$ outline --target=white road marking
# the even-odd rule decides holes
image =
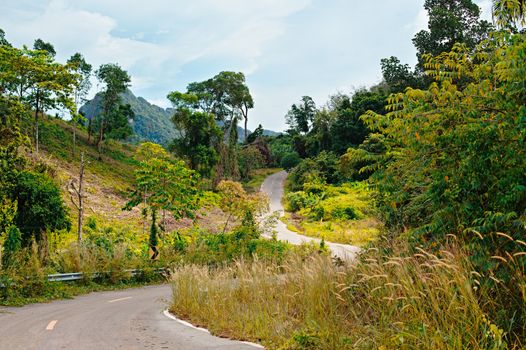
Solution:
[[[53,330],[58,321],[59,320],[53,320],[51,321],[50,321],[46,328],[46,330],[50,330],[49,331]]]
[[[108,301],[108,303],[112,303],[125,300],[132,299],[132,297],[123,297],[125,298],[121,298]]]
[[[195,326],[188,322],[179,319],[170,313],[168,309],[163,312],[165,316],[182,324],[188,327],[210,334],[210,331],[204,328],[198,327]],[[250,342],[242,341],[239,342],[258,348],[263,349],[265,348],[262,345]]]

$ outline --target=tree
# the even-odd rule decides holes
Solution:
[[[76,53],[68,59],[67,64],[71,71],[75,73],[77,77],[77,84],[75,85],[74,94],[75,112],[72,116],[73,130],[73,152],[75,155],[76,141],[76,130],[77,124],[79,124],[85,119],[79,112],[80,105],[86,102],[86,97],[91,87],[91,81],[90,81],[92,70],[92,65],[88,64],[84,58],[80,53]]]
[[[211,114],[216,121],[222,126],[224,133],[224,142],[218,142],[214,147],[219,156],[215,173],[215,184],[223,178],[238,178],[237,144],[238,140],[237,129],[237,123],[241,118],[245,118],[245,127],[247,122],[249,109],[253,107],[253,101],[246,83],[243,73],[229,72],[221,72],[212,78],[202,82],[195,82],[188,85],[185,93],[174,91],[167,96],[172,102],[176,111],[174,118],[176,123],[185,123],[192,120],[192,116],[203,122],[208,117],[194,113]],[[208,146],[203,146],[200,150],[207,155],[205,159],[214,159],[208,157],[213,154]],[[215,134],[210,126],[205,128]],[[174,143],[178,143],[177,139]]]
[[[422,79],[415,71],[414,73],[408,64],[401,64],[400,60],[396,57],[392,56],[389,58],[385,58],[381,60],[381,68],[384,81],[389,87],[390,93],[402,92],[408,87],[417,88],[422,86]]]
[[[312,125],[312,128],[307,139],[307,143],[308,153],[312,156],[316,155],[325,149],[327,151],[331,149],[333,135],[332,134],[333,129],[332,127],[335,121],[336,114],[326,109],[321,109],[316,112]]]
[[[49,56],[53,58],[56,56],[56,52],[53,45],[49,42],[45,42],[41,39],[36,39],[34,42],[33,49],[38,51],[42,51],[46,52]]]
[[[478,43],[485,38],[492,29],[492,25],[488,22],[483,20],[479,20],[480,14],[480,8],[471,0],[425,0],[424,7],[429,14],[428,30],[422,30],[415,35],[413,42],[417,50],[417,55],[419,58],[419,67],[423,72],[423,66],[424,62],[423,57],[424,54],[438,55],[443,52],[450,52],[456,43],[464,43],[468,49],[473,50]]]
[[[315,103],[311,97],[307,96],[303,96],[299,104],[293,104],[286,116],[286,122],[294,132],[302,133],[304,134],[308,133],[312,122],[316,113],[316,107]]]
[[[127,72],[122,69],[118,64],[102,64],[95,73],[99,81],[104,85],[104,89],[102,92],[102,113],[98,117],[99,136],[96,144],[100,155],[102,154],[101,144],[104,138],[105,132],[113,113],[119,108],[121,99],[119,94],[123,93],[130,84],[131,79]]]
[[[517,24],[521,24],[522,25],[526,24],[526,0],[493,0],[493,13],[498,25],[501,27],[513,26]]]
[[[526,139],[525,135],[526,65],[524,54],[526,47],[526,36],[508,31],[495,32],[473,50],[459,43],[450,51],[437,56],[425,55],[427,73],[435,80],[426,90],[410,89],[390,97],[387,116],[369,112],[365,118],[368,124],[384,134],[389,161],[372,175],[378,191],[377,201],[386,223],[392,229],[398,229],[416,245],[442,246],[447,237],[454,236],[465,248],[478,274],[478,283],[489,288],[498,310],[488,306],[490,314],[497,314],[499,310],[514,310],[496,318],[496,324],[521,339],[525,339],[526,314],[524,310],[524,293],[516,286],[524,280],[525,260],[516,258],[526,254],[526,248],[523,244],[526,224]],[[466,79],[468,84],[457,84]]]
[[[40,50],[29,52],[32,62],[28,80],[30,92],[26,99],[29,104],[33,106],[35,118],[35,140],[36,152],[39,153],[39,115],[43,115],[46,110],[50,109],[64,107],[72,113],[75,107],[73,102],[70,97],[76,83],[76,76],[68,70],[66,66],[53,61],[54,51],[52,47],[48,47],[49,43],[45,43],[39,44],[35,41],[35,47],[42,47],[52,51]]]
[[[1,29],[0,30],[0,46],[11,46],[11,45],[7,40],[5,37],[5,31]]]
[[[107,119],[106,134],[107,138],[118,140],[123,140],[132,135],[133,134],[133,130],[129,122],[135,118],[135,114],[129,104],[125,105],[119,105],[117,109],[112,110],[110,114],[110,118]]]
[[[349,147],[355,147],[359,145],[363,142],[370,131],[360,118],[367,110],[372,110],[378,113],[383,113],[385,109],[387,95],[380,91],[368,91],[364,89],[355,92],[351,97],[344,95],[338,97],[331,103],[334,114],[335,112],[334,122],[331,129],[332,141],[332,147],[333,151],[340,155],[346,152]]]
[[[259,124],[257,128],[246,138],[246,143],[248,144],[253,143],[256,139],[264,136],[264,130],[261,124]]]
[[[265,164],[265,160],[263,156],[257,147],[251,145],[247,145],[240,150],[238,159],[241,179],[248,180],[252,171],[260,168]]]
[[[68,189],[70,193],[71,197],[71,201],[77,210],[78,214],[77,239],[79,243],[82,242],[83,232],[84,201],[85,196],[84,191],[84,175],[85,165],[84,154],[82,151],[81,155],[78,184],[73,179],[68,185]],[[74,195],[76,198],[75,200]]]
[[[159,146],[149,143],[145,143],[140,146],[137,152],[137,159],[144,159],[139,162],[139,166],[135,173],[137,188],[131,193],[129,201],[124,208],[128,211],[144,202],[151,215],[150,246],[155,253],[158,241],[157,234],[157,213],[161,210],[166,210],[170,212],[176,220],[185,217],[193,218],[195,212],[199,207],[199,190],[196,188],[198,176],[195,172],[187,168],[182,160],[173,160],[168,153]],[[155,157],[144,158],[147,149],[154,150]]]
[[[257,215],[261,215],[268,210],[269,200],[267,196],[261,192],[259,192],[252,194],[247,194],[240,183],[228,180],[223,180],[217,185],[217,190],[221,197],[219,205],[220,207],[228,216],[223,229],[223,233],[226,232],[229,223],[232,218],[240,220],[248,216],[252,218]]]
[[[175,110],[172,120],[175,126],[180,131],[181,136],[173,141],[172,146],[178,155],[185,158],[189,161],[190,168],[197,171],[203,176],[210,176],[212,169],[216,164],[218,160],[218,155],[216,150],[222,138],[222,134],[211,113],[192,109],[195,104],[199,99],[197,95],[191,94],[182,94],[178,92],[173,92],[168,95],[168,99],[172,102]]]
[[[56,184],[46,175],[39,173],[25,170],[19,173],[17,177],[17,181],[13,199],[17,201],[18,207],[15,219],[16,225],[22,233],[22,242],[24,246],[29,246],[33,238],[39,244],[41,256],[44,260],[47,256],[48,250],[47,232],[55,230],[65,229],[69,230],[71,226],[68,215],[68,211],[62,199],[60,190]]]

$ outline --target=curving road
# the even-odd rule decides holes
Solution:
[[[271,212],[279,212],[282,217],[284,214],[284,208],[281,202],[284,192],[284,185],[288,174],[284,171],[281,171],[266,178],[260,189],[270,197],[270,208]],[[280,220],[278,220],[275,229],[279,240],[287,241],[292,244],[299,244],[312,241],[319,243],[320,239],[300,235],[287,229],[286,225]],[[326,243],[333,254],[343,260],[352,260],[360,249],[360,248],[350,245],[327,242]]]
[[[99,349],[103,350],[122,349],[130,350],[147,349],[217,349],[248,350],[258,348],[251,344],[214,337],[205,331],[191,327],[171,318],[164,312],[172,295],[170,285],[163,285],[117,291],[93,293],[70,300],[55,301],[47,304],[37,304],[16,308],[0,308],[0,350],[48,350],[65,349],[86,350]],[[281,201],[286,172],[282,172],[269,176],[264,182],[261,189],[270,196],[272,211],[279,211],[283,216],[283,208]],[[278,239],[288,241],[294,244],[299,244],[305,241],[320,241],[316,239],[302,236],[288,230],[279,220],[276,227]],[[359,248],[348,245],[327,243],[333,253],[343,259],[352,259]]]
[[[203,331],[189,327],[166,316],[163,312],[167,307],[171,294],[171,287],[166,285],[127,290],[93,293],[78,297],[72,300],[57,301],[45,304],[30,305],[19,308],[0,308],[0,350],[55,350],[64,349],[87,350],[98,349],[102,350],[119,349],[133,350],[144,349],[217,349],[250,350],[257,349],[255,346],[240,342],[215,337]]]

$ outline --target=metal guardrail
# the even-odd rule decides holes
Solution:
[[[47,280],[50,282],[61,282],[76,281],[81,280],[85,278],[85,273],[79,272],[75,272],[73,273],[53,274],[47,275]],[[111,271],[104,272],[96,272],[91,274],[90,279],[94,279],[102,277],[111,273]],[[136,276],[145,271],[144,270],[138,269],[133,269],[131,270],[123,270],[127,273],[130,273],[132,277]],[[161,273],[166,272],[166,268],[157,268],[159,269],[152,270],[152,272],[160,274]],[[0,283],[0,288],[4,288],[6,286]]]
[[[53,274],[47,276],[48,281],[53,282],[63,282],[81,280],[85,278],[85,274],[81,272],[75,273]],[[91,275],[90,278],[93,279],[102,277],[111,273],[111,271],[104,272],[96,272]],[[124,270],[124,272],[129,273],[133,277],[143,272],[145,270],[137,269],[130,270]],[[163,268],[159,268],[151,271],[157,273],[162,273],[167,271]]]

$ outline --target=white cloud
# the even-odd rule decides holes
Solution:
[[[54,44],[58,54],[58,59],[63,61],[76,52],[81,52],[95,68],[103,63],[120,63],[132,76],[132,90],[137,94],[162,107],[170,106],[165,97],[170,90],[183,89],[189,82],[207,78],[222,70],[244,71],[255,98],[256,107],[249,122],[251,129],[261,123],[266,127],[279,129],[284,127],[283,117],[290,105],[304,95],[312,95],[318,104],[323,104],[328,95],[340,89],[349,92],[352,86],[371,85],[380,79],[379,63],[381,58],[393,55],[411,64],[416,60],[411,40],[416,31],[427,28],[427,14],[422,6],[424,0],[382,0],[370,1],[348,0],[159,0],[71,0],[0,0],[0,27],[6,31],[8,39],[18,46],[30,44],[39,37]],[[492,0],[479,0],[486,18],[492,18],[488,10]]]

